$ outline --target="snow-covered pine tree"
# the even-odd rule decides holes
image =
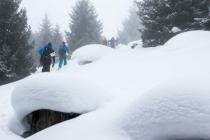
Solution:
[[[120,43],[126,44],[132,41],[140,40],[141,38],[141,33],[139,32],[143,27],[138,17],[137,13],[137,9],[136,4],[135,5],[131,7],[128,18],[125,19],[123,23],[123,29],[119,31],[118,32],[118,38]]]
[[[0,85],[5,83],[6,81],[7,83],[8,77],[12,77],[10,76],[15,75],[15,73],[11,71],[11,67],[12,69],[11,65],[8,65],[7,59],[11,52],[10,48],[5,44],[4,44],[0,46],[1,49],[0,54],[0,77],[1,77],[0,81]]]
[[[59,45],[63,42],[61,41],[65,41],[63,40],[63,36],[60,30],[60,28],[58,24],[57,23],[54,29],[53,27],[52,41],[53,47],[54,45],[55,50],[57,50]]]
[[[71,47],[72,50],[74,50],[84,45],[86,45],[92,43],[99,43],[101,42],[102,24],[98,19],[98,16],[94,7],[90,2],[89,0],[79,0],[76,4],[72,11],[70,15],[71,20],[69,26],[71,31],[66,33],[67,37],[68,43]]]
[[[166,41],[177,33],[172,31],[172,30],[175,26],[183,31],[197,30],[204,29],[208,29],[210,28],[209,21],[209,13],[210,1],[208,0],[154,0],[143,0],[139,2],[137,2],[139,10],[139,17],[141,20],[145,28],[142,30],[142,34],[143,42],[145,47],[154,47],[158,45],[164,44]]]
[[[40,65],[40,56],[38,52],[38,50],[49,42],[52,42],[53,34],[53,29],[49,18],[47,14],[45,14],[45,15],[40,26],[40,28],[38,32],[34,33],[33,33],[31,37],[34,42],[35,46],[33,50],[34,54],[33,55],[35,59],[35,63],[37,67]]]
[[[47,13],[44,18],[40,27],[40,29],[38,33],[37,32],[36,43],[38,47],[38,48],[42,47],[47,44],[47,43],[52,41],[53,31],[51,23],[49,17],[47,15]]]
[[[206,30],[210,30],[210,2],[209,0],[205,0],[195,1],[196,0],[192,1],[195,3],[192,5],[197,5],[193,7],[192,6],[194,21],[192,24],[192,27],[196,29],[198,28],[201,29]]]
[[[32,48],[32,46],[29,42],[30,34],[31,34],[30,29],[27,23],[26,10],[19,7],[21,0],[1,0],[0,5],[0,48],[1,52],[0,61],[0,83],[3,83],[8,82],[12,80],[16,80],[24,77],[30,74],[33,69],[33,61],[31,52]]]

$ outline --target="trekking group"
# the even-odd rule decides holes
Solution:
[[[48,43],[48,44],[43,47],[39,49],[39,53],[41,57],[40,58],[40,64],[42,67],[42,72],[50,72],[51,65],[53,68],[55,64],[55,59],[56,53],[53,48],[53,46],[51,42]],[[63,41],[59,47],[58,45],[58,54],[59,60],[58,69],[59,71],[62,67],[64,64],[64,66],[67,65],[67,57],[70,52],[70,50],[66,43],[66,42]],[[109,47],[114,48],[118,45],[118,41],[113,37],[109,40],[106,40],[105,36],[102,40],[102,44]]]
[[[56,53],[53,48],[51,42],[48,43],[48,44],[43,47],[39,49],[39,53],[41,57],[40,58],[40,63],[42,66],[42,72],[50,72],[51,64],[53,68],[55,64],[55,59]],[[65,42],[61,42],[63,43],[58,47],[58,51],[59,61],[58,70],[62,68],[63,65],[67,65],[67,57],[70,52],[69,47],[67,46]]]

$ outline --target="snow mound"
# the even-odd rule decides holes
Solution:
[[[186,139],[210,139],[210,108],[209,104],[210,98],[210,77],[188,77],[176,79],[172,79],[166,83],[163,83],[155,88],[141,95],[133,104],[129,109],[126,116],[131,116],[130,118],[123,121],[127,122],[124,128],[129,134],[133,140],[153,140]]]
[[[92,44],[90,45],[84,46],[78,49],[74,52],[73,53],[71,59],[75,61],[76,60],[78,64],[82,65],[86,64],[91,63],[98,60],[104,56],[105,55],[113,51],[113,49],[109,47],[102,45],[96,44]]]
[[[171,30],[171,32],[176,33],[183,31],[181,29],[177,27],[173,27]]]
[[[190,32],[185,32],[177,35],[168,41],[166,42],[164,46],[167,47],[179,49],[184,48],[198,48],[200,49],[208,47],[209,49],[210,45],[210,32],[208,31],[188,31]]]
[[[135,41],[128,43],[128,46],[132,49],[138,48],[142,48],[143,47],[143,43],[142,40],[139,40]]]
[[[13,120],[17,121],[15,126],[10,126],[16,133],[20,134],[25,131],[29,129],[24,119],[28,115],[33,112],[38,110],[45,109],[62,112],[69,113],[73,112],[81,114],[93,111],[100,106],[106,101],[109,100],[109,93],[101,87],[94,83],[84,78],[80,77],[67,76],[66,74],[56,73],[51,73],[47,74],[37,74],[29,77],[21,81],[14,90],[12,97],[12,105],[15,111],[15,117]]]
[[[123,49],[127,50],[132,49],[136,49],[143,48],[143,44],[142,40],[136,40],[138,41],[133,41],[127,44],[128,45],[120,44],[115,48],[119,49]]]

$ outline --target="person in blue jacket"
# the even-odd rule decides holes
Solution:
[[[65,42],[61,42],[63,43],[59,46],[58,55],[59,53],[59,65],[58,69],[62,69],[61,68],[63,64],[66,65],[67,65],[67,55],[68,55],[70,51],[69,52],[69,47],[67,46]]]
[[[43,72],[50,72],[50,67],[52,63],[52,67],[54,67],[55,61],[55,52],[52,47],[52,43],[50,41],[47,45],[39,49],[40,56],[41,56],[40,60],[40,64],[43,66],[42,71]]]

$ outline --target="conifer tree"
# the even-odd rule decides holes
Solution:
[[[94,7],[90,2],[89,0],[79,0],[76,4],[72,11],[70,15],[71,21],[69,25],[70,29],[70,32],[67,32],[66,36],[67,34],[68,43],[71,47],[72,50],[74,50],[84,45],[90,44],[93,43],[99,43],[101,42],[102,24],[98,19],[98,17]]]
[[[0,5],[0,51],[1,49],[0,56],[0,83],[3,83],[8,82],[12,80],[16,80],[24,77],[30,74],[33,70],[33,60],[31,51],[33,47],[29,42],[30,34],[31,34],[30,29],[27,23],[26,10],[19,7],[21,2],[21,0],[1,0]]]
[[[35,46],[33,51],[34,51],[35,63],[37,67],[40,65],[40,56],[38,52],[39,49],[47,44],[48,42],[52,42],[53,34],[53,29],[49,18],[47,14],[45,14],[45,15],[40,26],[40,27],[39,31],[33,34],[32,37],[34,41]]]
[[[172,31],[172,28],[176,27],[182,30],[182,31],[199,30],[209,30],[210,28],[209,12],[210,2],[209,0],[143,0],[139,2],[138,3],[139,13],[139,17],[143,23],[144,27],[145,27],[142,31],[142,36],[145,47],[153,47],[155,46],[164,44],[167,40],[176,34],[178,34]]]
[[[119,31],[118,30],[118,34],[119,42],[125,44],[126,44],[132,41],[140,40],[141,38],[141,33],[138,31],[143,28],[143,27],[139,19],[137,13],[137,9],[135,4],[134,6],[132,6],[129,12],[129,14],[128,18],[125,19],[123,23],[123,29]]]
[[[40,27],[40,29],[38,33],[37,32],[37,37],[36,42],[40,49],[41,46],[42,47],[47,44],[47,43],[52,41],[53,31],[53,29],[49,18],[46,14],[45,16]]]
[[[52,35],[52,43],[55,48],[59,48],[58,47],[62,42],[63,40],[64,42],[63,37],[63,36],[60,30],[60,28],[58,24],[57,24],[53,30]]]

